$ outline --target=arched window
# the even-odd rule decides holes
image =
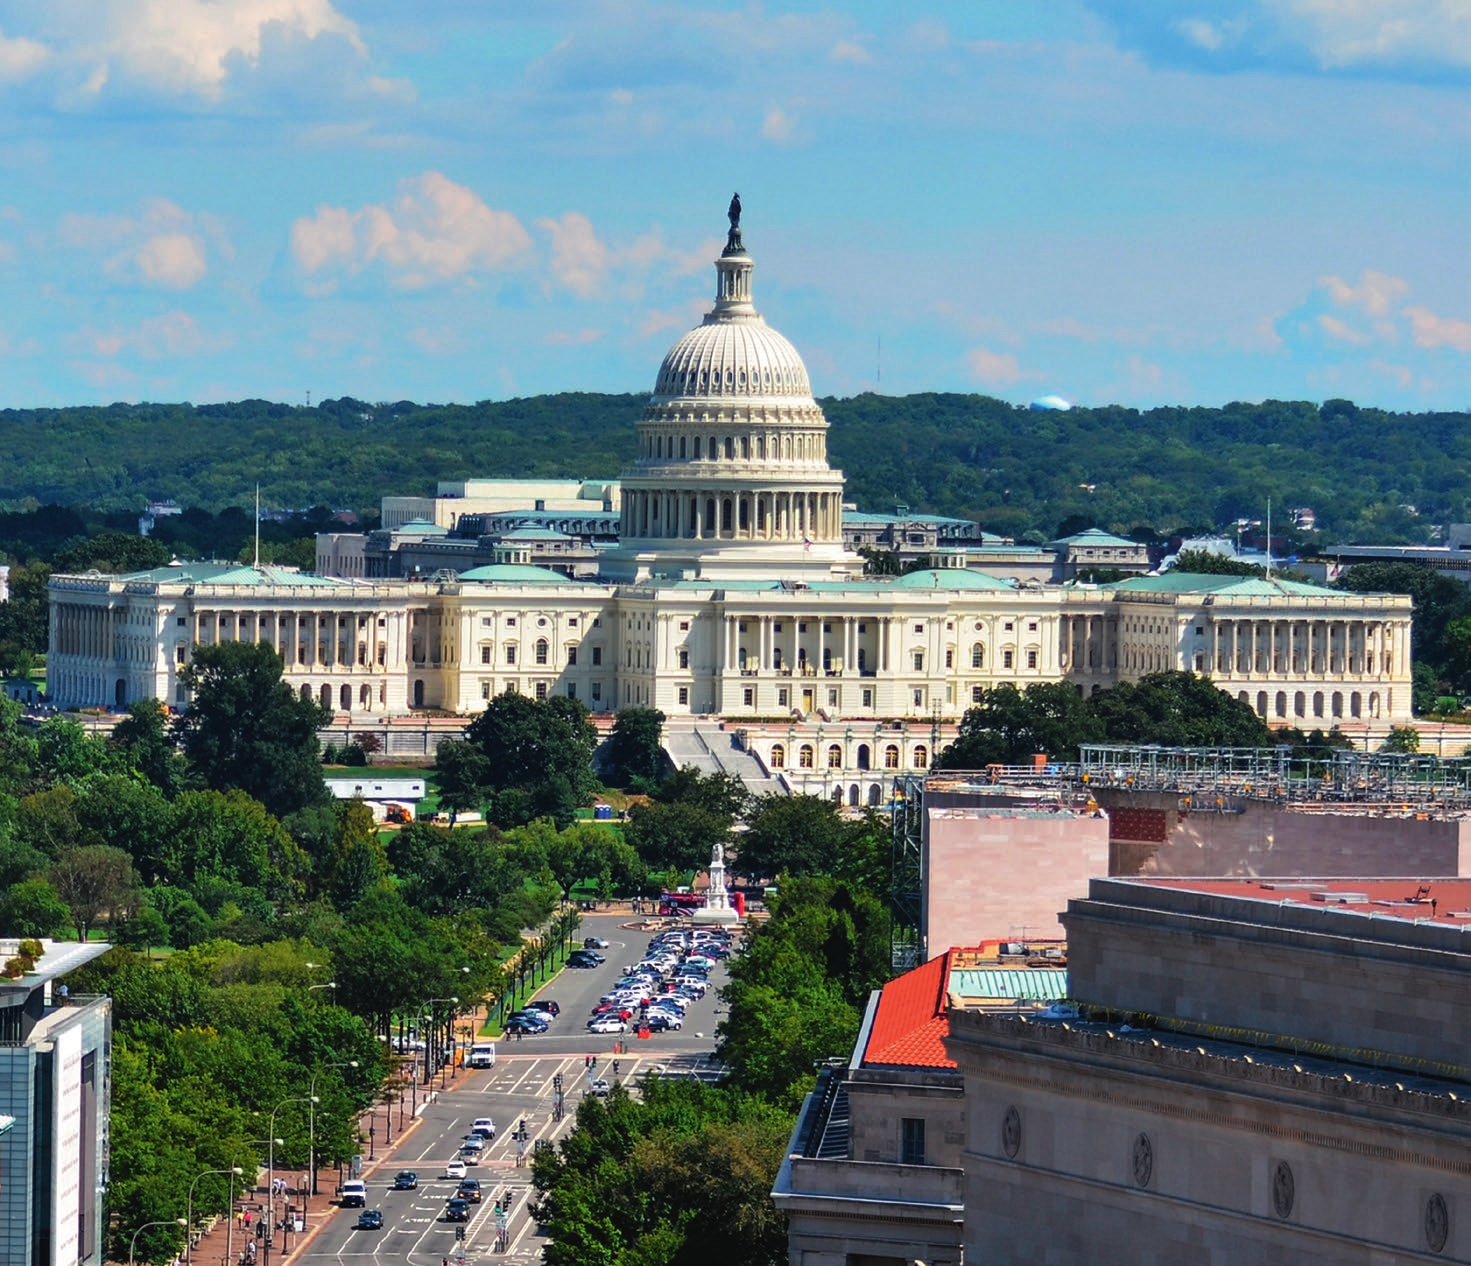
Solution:
[[[725,456],[727,460],[734,460],[735,456],[735,446],[733,437],[726,437],[725,444]]]
[[[359,704],[362,709],[367,710],[371,708],[372,700],[372,694],[370,685],[365,684],[361,686],[359,693]]]
[[[867,804],[870,806],[877,806],[881,803],[882,791],[878,783],[870,784],[867,795]]]
[[[415,679],[413,686],[413,706],[421,709],[424,705],[425,690],[424,692],[424,683],[422,679]]]
[[[538,639],[534,646],[535,663],[539,665],[544,665],[548,663],[549,647],[548,643],[546,639]]]
[[[981,643],[975,643],[971,650],[971,666],[975,669],[979,669],[984,667],[985,648]]]
[[[320,687],[319,696],[320,706],[324,708],[331,708],[331,689],[328,684],[324,684]]]
[[[923,769],[927,768],[928,762],[928,748],[924,745],[919,745],[914,748],[912,764],[915,769]]]
[[[841,768],[843,763],[843,755],[841,746],[836,744],[831,744],[827,750],[827,764],[829,768]]]
[[[871,768],[871,755],[869,745],[865,743],[858,746],[856,756],[856,765],[859,770],[867,770]]]
[[[896,769],[900,767],[900,752],[897,746],[892,744],[887,746],[884,751],[884,767],[888,769]]]
[[[785,767],[785,749],[783,744],[774,744],[771,749],[769,764],[772,769],[781,769]]]
[[[347,711],[351,709],[352,701],[352,691],[349,685],[345,684],[341,686],[339,693],[339,704],[342,710]]]
[[[308,684],[303,684],[300,688],[299,693],[301,700],[307,702],[311,701],[313,693],[312,687]]]
[[[803,744],[799,750],[799,766],[804,769],[810,769],[814,767],[814,747],[810,744]]]

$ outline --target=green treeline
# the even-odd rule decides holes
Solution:
[[[830,423],[829,459],[846,474],[848,499],[877,512],[905,503],[913,510],[975,518],[994,533],[1048,537],[1074,515],[1113,531],[1207,529],[1263,513],[1268,496],[1280,507],[1311,506],[1330,539],[1370,542],[1423,539],[1428,524],[1469,518],[1464,490],[1471,482],[1471,416],[1464,412],[1406,414],[1359,408],[1350,401],[1233,403],[1220,408],[1168,407],[1141,411],[1114,406],[1042,413],[980,395],[926,393],[902,397],[872,395],[821,401]],[[154,404],[0,411],[0,506],[87,505],[106,511],[136,510],[153,497],[211,510],[251,505],[257,482],[268,507],[372,510],[384,494],[428,494],[436,480],[467,477],[613,478],[632,457],[643,395],[566,394],[469,405],[374,404],[345,397],[305,408],[254,400],[214,405]]]

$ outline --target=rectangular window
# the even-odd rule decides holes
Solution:
[[[1003,667],[1007,669],[1013,668],[1014,654],[1010,649],[1003,652]]]
[[[925,1165],[925,1120],[921,1118],[901,1118],[900,1164]]]
[[[838,707],[838,691],[835,687],[828,690],[828,707]]]
[[[600,617],[594,617],[593,622],[593,627],[596,628],[600,627],[601,623]]]
[[[824,622],[822,627],[825,634],[830,634],[832,631],[832,626],[831,622]]]
[[[535,696],[538,701],[544,701],[547,697],[547,683],[543,681],[538,681],[535,685]]]
[[[570,699],[576,699],[577,695],[576,684],[568,682],[566,688],[566,696]]]
[[[679,631],[687,632],[690,627],[690,622],[686,620],[679,622]]]
[[[491,681],[487,680],[480,681],[480,697],[487,701],[491,696]]]
[[[754,706],[754,688],[745,688],[743,691],[743,706],[748,707]]]
[[[186,621],[185,617],[179,617],[175,620],[178,627],[186,627]]]
[[[738,624],[738,631],[743,633],[747,631],[747,622],[741,620]]]
[[[798,632],[807,632],[807,622],[799,622],[798,627]]]
[[[913,692],[913,706],[918,709],[924,707],[924,691],[921,689],[915,689]]]
[[[789,705],[789,691],[785,688],[778,688],[778,706],[786,709]]]
[[[971,692],[972,702],[977,703],[982,702],[983,687],[978,685],[972,687]]]
[[[914,632],[921,635],[924,631],[924,627],[923,623],[916,623],[914,626]]]
[[[682,706],[687,706],[689,701],[689,689],[685,686],[679,686],[677,692],[677,701]]]
[[[568,628],[577,628],[579,625],[578,617],[568,617]]]
[[[573,646],[568,648],[567,655],[567,663],[569,667],[577,665],[577,647]]]
[[[1034,670],[1038,665],[1038,652],[1030,649],[1027,653],[1027,667]]]
[[[858,627],[858,631],[861,635],[867,632],[867,624],[864,622],[859,622]]]
[[[870,689],[864,689],[862,692],[862,707],[866,709],[873,707],[873,691]]]
[[[494,624],[492,618],[488,616],[482,616],[480,620],[481,627],[490,627]]]
[[[516,662],[516,646],[513,644],[508,644],[505,648],[505,662],[509,665],[514,665]]]
[[[592,666],[601,666],[602,662],[602,647],[594,647],[592,650]]]
[[[945,653],[945,668],[953,668],[954,660],[954,654],[953,649],[947,649]]]
[[[517,617],[507,617],[506,621],[507,627],[516,627],[517,623]]]
[[[1033,621],[1028,623],[1028,631],[1032,632],[1036,632],[1038,630],[1038,626],[1037,622]]]
[[[592,682],[590,689],[591,698],[593,702],[601,702],[601,682]]]
[[[773,631],[780,634],[783,630],[783,626],[782,622],[778,621],[773,623]]]
[[[687,669],[689,666],[689,653],[687,649],[680,649],[678,653],[678,664],[681,669]]]
[[[1012,631],[1014,626],[1012,621],[1008,621],[1004,623],[1004,631]]]
[[[187,651],[185,644],[179,644],[176,648],[176,662],[183,665],[186,661]]]
[[[915,651],[913,654],[913,666],[915,671],[922,671],[924,667],[924,653],[921,651]]]

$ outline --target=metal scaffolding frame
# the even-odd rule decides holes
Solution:
[[[924,790],[928,776],[921,774],[904,774],[894,778],[890,803],[892,831],[891,875],[891,964],[896,974],[918,965],[921,958],[921,924],[923,900],[923,880],[922,849],[924,814]]]

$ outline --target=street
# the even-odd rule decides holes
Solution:
[[[543,1242],[531,1217],[530,1154],[539,1141],[555,1141],[572,1128],[577,1106],[594,1076],[627,1084],[649,1073],[713,1079],[717,1072],[709,1062],[719,1004],[714,989],[690,1007],[682,1030],[640,1039],[632,1034],[594,1036],[585,1030],[588,1011],[624,968],[641,958],[651,934],[626,927],[632,920],[622,915],[587,915],[580,935],[607,938],[606,962],[593,970],[565,970],[537,995],[556,999],[563,1010],[548,1034],[497,1042],[497,1063],[494,1069],[436,1073],[430,1085],[419,1086],[418,1123],[364,1164],[369,1208],[383,1211],[383,1230],[356,1230],[357,1211],[336,1209],[319,1220],[307,1243],[287,1260],[292,1262],[379,1261],[438,1266],[441,1262],[540,1261]],[[498,1132],[466,1175],[481,1180],[482,1202],[471,1205],[467,1224],[444,1221],[446,1203],[459,1186],[444,1170],[476,1117],[492,1117]],[[509,1193],[505,1250],[499,1250],[495,1202]],[[392,1191],[395,1173],[406,1168],[418,1172],[418,1190]],[[556,1113],[559,1076],[564,1110],[560,1121]],[[724,979],[723,967],[713,975],[716,988]],[[595,1071],[586,1064],[591,1054],[598,1058]],[[525,1139],[514,1138],[525,1121]]]

